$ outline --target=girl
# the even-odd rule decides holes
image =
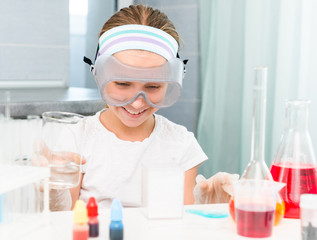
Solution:
[[[90,196],[94,196],[100,207],[109,207],[113,198],[119,198],[124,206],[137,207],[141,206],[141,164],[169,161],[181,166],[185,173],[184,192],[184,204],[191,204],[195,203],[194,190],[196,183],[197,167],[208,158],[199,145],[193,134],[184,127],[176,124],[155,113],[159,108],[170,106],[177,101],[180,94],[184,72],[184,63],[178,58],[179,36],[173,24],[164,13],[142,5],[132,5],[114,14],[103,26],[100,33],[98,50],[94,65],[88,58],[83,59],[90,65],[102,97],[107,104],[107,108],[87,118],[84,157],[86,161],[79,186],[71,190],[71,202],[68,191],[56,197],[61,201],[55,201],[55,209],[69,209],[72,201],[72,207],[77,199],[81,199],[87,202]],[[212,202],[210,195],[215,194],[215,189],[218,189],[217,196],[227,200],[229,195],[223,191],[222,185],[230,183],[232,178],[230,174],[221,173],[206,181],[202,179],[195,190],[196,202]]]

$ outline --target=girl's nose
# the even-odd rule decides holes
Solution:
[[[130,104],[133,108],[137,109],[142,107],[146,104],[147,104],[145,99],[141,96],[139,97],[138,97],[135,101]]]

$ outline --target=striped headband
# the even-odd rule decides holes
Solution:
[[[124,50],[138,49],[153,52],[162,56],[168,60],[177,56],[178,49],[178,45],[176,40],[169,34],[157,28],[152,27],[144,25],[134,24],[129,24],[115,27],[103,33],[99,39],[99,46],[98,57],[104,54],[111,55],[117,52]]]

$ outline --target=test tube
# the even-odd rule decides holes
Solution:
[[[10,109],[11,96],[10,91],[5,91],[5,117],[6,119],[10,119],[11,116]]]

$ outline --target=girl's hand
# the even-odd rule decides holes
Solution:
[[[31,160],[32,158],[32,165],[37,166],[47,166],[51,164],[65,164],[70,161],[75,163],[78,164],[84,164],[87,162],[86,161],[83,157],[81,158],[80,154],[71,152],[62,151],[54,152],[49,149],[44,142],[40,142],[42,143],[39,143],[39,151],[34,153],[33,154]]]
[[[240,179],[238,174],[231,174],[224,172],[218,172],[218,173],[206,180],[205,176],[199,175],[196,178],[196,185],[194,189],[195,204],[201,204],[222,203],[226,203],[229,201],[230,197],[233,193],[232,181]]]
[[[82,159],[80,154],[71,152],[63,151],[52,151],[47,147],[45,143],[41,142],[39,146],[39,152],[34,152],[31,158],[32,164],[34,166],[38,166],[47,167],[51,165],[58,164],[56,165],[62,164],[66,164],[70,162],[73,162],[77,164],[84,164],[87,162],[83,157]],[[49,205],[50,211],[64,211],[71,210],[72,204],[72,198],[71,193],[69,189],[57,189],[49,188]],[[44,196],[43,195],[43,187],[42,185],[39,186],[40,198],[41,203]]]

